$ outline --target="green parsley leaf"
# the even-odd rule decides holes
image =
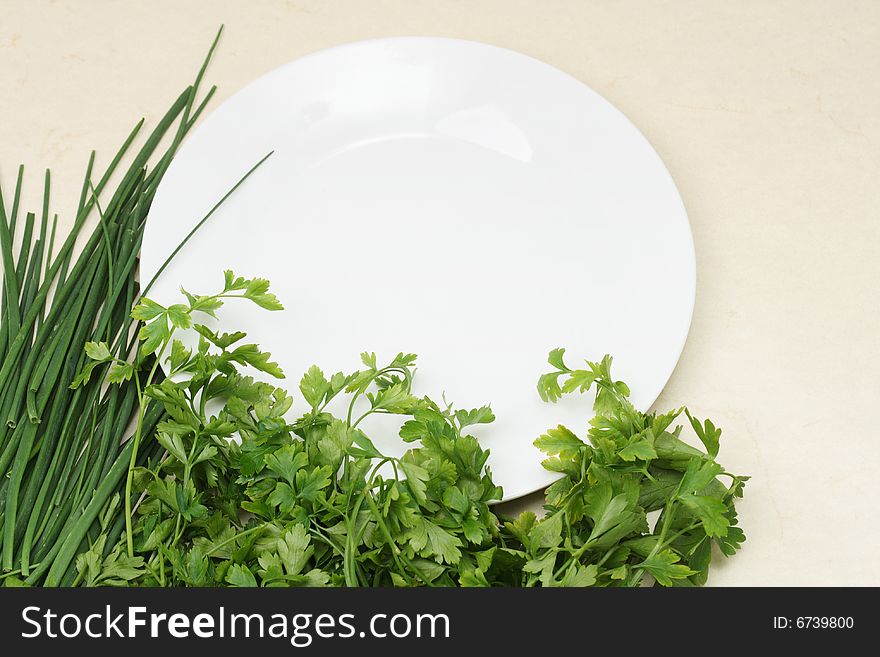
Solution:
[[[683,579],[695,574],[695,571],[683,564],[678,563],[680,559],[679,555],[672,551],[667,549],[641,562],[639,567],[649,572],[660,585],[665,586],[672,586],[675,580]]]

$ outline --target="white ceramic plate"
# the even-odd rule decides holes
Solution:
[[[225,203],[163,274],[150,296],[161,302],[177,302],[181,285],[199,293],[218,289],[225,267],[243,275],[267,277],[288,310],[273,315],[246,304],[228,304],[220,318],[227,329],[242,329],[281,362],[302,413],[296,383],[312,362],[329,372],[358,369],[361,350],[376,351],[381,361],[401,351],[419,354],[416,392],[445,397],[461,408],[491,403],[498,420],[473,432],[491,450],[490,465],[508,500],[538,489],[555,479],[540,467],[541,455],[531,444],[544,430],[561,422],[583,436],[591,413],[591,397],[569,398],[555,405],[541,403],[535,387],[550,348],[567,346],[571,363],[613,354],[616,374],[631,385],[635,405],[645,410],[655,400],[674,368],[688,333],[695,295],[695,259],[687,216],[672,179],[650,144],[622,114],[581,82],[531,57],[479,43],[435,38],[394,38],[353,43],[311,54],[261,77],[222,104],[193,133],[171,165],[153,203],[142,248],[141,279],[150,278],[170,251],[253,164],[273,149],[275,154]],[[387,453],[402,454],[406,447],[396,436],[397,423],[382,419],[362,426]]]

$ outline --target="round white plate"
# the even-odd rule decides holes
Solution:
[[[618,110],[576,79],[522,54],[478,43],[436,38],[393,38],[352,43],[312,54],[264,75],[226,101],[195,130],[172,163],[154,199],[143,244],[141,278],[147,281],[174,247],[247,170],[270,150],[275,152],[216,213],[165,271],[149,296],[165,304],[179,301],[179,286],[201,293],[219,289],[223,270],[268,278],[287,310],[273,314],[246,303],[227,304],[220,317],[224,328],[244,330],[283,365],[298,413],[305,409],[296,386],[303,372],[315,362],[327,373],[358,369],[360,351],[375,351],[382,362],[401,351],[419,354],[415,391],[470,408],[490,402],[498,420],[473,432],[491,452],[490,465],[508,500],[538,489],[553,481],[532,441],[548,428],[563,423],[583,437],[591,414],[592,395],[566,399],[555,405],[540,402],[535,386],[550,348],[567,346],[570,365],[612,353],[616,375],[630,385],[636,407],[649,408],[672,373],[687,336],[695,295],[695,259],[687,215],[672,179],[650,144]],[[397,438],[398,417],[361,425],[383,451],[401,455],[407,447]]]

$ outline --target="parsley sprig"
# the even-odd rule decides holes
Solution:
[[[731,475],[716,462],[721,432],[710,420],[698,421],[683,407],[664,414],[638,412],[628,400],[629,388],[611,376],[612,359],[608,356],[581,369],[571,369],[564,363],[564,349],[554,349],[547,359],[555,370],[539,377],[538,390],[542,398],[553,403],[565,394],[595,390],[594,413],[584,441],[563,425],[548,431],[534,443],[550,457],[542,465],[563,477],[547,489],[547,516],[539,523],[533,523],[529,515],[509,525],[509,531],[519,538],[524,553],[529,559],[524,569],[532,575],[527,583],[548,585],[574,581],[637,586],[649,573],[660,586],[705,584],[714,545],[725,555],[732,555],[746,538],[737,523],[734,501],[741,496],[746,477]],[[683,411],[705,452],[681,440],[682,425],[670,428]],[[649,522],[652,512],[660,514]]]

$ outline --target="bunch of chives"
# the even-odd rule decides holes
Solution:
[[[68,386],[85,363],[84,345],[90,340],[109,343],[120,358],[128,358],[137,340],[130,311],[141,291],[136,278],[138,257],[146,219],[154,194],[177,148],[212,96],[214,88],[196,105],[201,80],[219,38],[219,32],[194,82],[182,92],[127,166],[116,189],[108,194],[109,180],[121,166],[144,123],[137,124],[97,182],[94,177],[95,152],[89,157],[72,231],[55,251],[57,215],[49,223],[51,175],[46,171],[39,222],[36,214],[19,212],[24,169],[20,166],[9,204],[0,189],[0,252],[3,282],[0,291],[0,555],[0,575],[18,573],[28,585],[70,585],[75,579],[75,558],[103,531],[109,531],[108,552],[121,534],[125,520],[114,496],[122,494],[134,444],[126,440],[139,401],[135,382],[109,387],[103,384],[107,365],[96,369],[88,383],[73,390]],[[144,465],[161,457],[162,450],[153,438],[143,441],[135,461]],[[164,415],[159,405],[148,407],[145,417],[145,438]],[[97,214],[97,224],[79,254],[73,249],[87,222]],[[166,134],[172,136],[170,145],[161,153],[159,147]],[[110,196],[106,205],[98,201],[103,194]]]

